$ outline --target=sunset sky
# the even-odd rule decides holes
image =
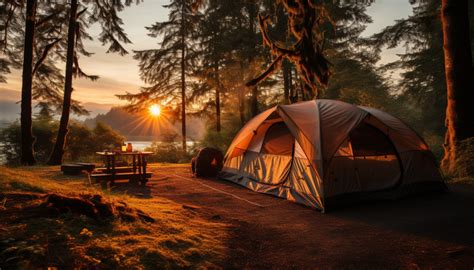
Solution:
[[[126,92],[136,92],[142,84],[138,74],[137,61],[132,58],[132,50],[157,48],[159,40],[149,37],[145,28],[156,21],[163,21],[167,19],[167,10],[161,6],[167,4],[168,0],[145,0],[142,4],[125,9],[121,14],[124,22],[124,28],[133,43],[126,46],[130,53],[124,57],[114,54],[106,54],[107,47],[102,47],[97,40],[86,43],[87,50],[96,53],[91,57],[84,57],[80,59],[83,68],[87,73],[99,75],[100,79],[96,82],[92,82],[81,79],[74,81],[74,89],[73,98],[83,102],[88,109],[94,114],[107,110],[112,106],[122,104],[114,95]],[[374,23],[368,26],[364,34],[369,35],[388,25],[392,24],[394,20],[406,17],[412,12],[408,0],[378,0],[369,8],[368,13],[372,16]],[[0,103],[15,102],[20,99],[21,79],[21,74],[19,70],[14,70],[12,74],[8,76],[8,84],[0,84]],[[381,62],[388,62],[396,59],[396,53],[403,52],[402,47],[392,50],[384,51]],[[8,112],[6,106],[0,105],[1,120]],[[92,27],[90,31],[93,37],[97,37],[98,27]]]

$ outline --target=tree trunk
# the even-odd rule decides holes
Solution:
[[[255,35],[256,37],[256,22],[258,11],[256,2],[250,1],[247,4],[247,8],[249,13],[249,17],[248,32],[250,43],[250,48],[248,58],[248,65],[251,66],[254,60],[254,56],[256,55],[255,49],[257,45]],[[251,102],[250,106],[252,117],[256,116],[259,112],[258,105],[258,86],[256,85],[251,87]]]
[[[287,59],[285,59],[283,63],[283,70],[284,90],[284,104],[291,104],[290,95],[291,90],[292,86],[292,82],[291,65]]]
[[[187,151],[186,138],[186,85],[185,78],[186,80],[185,73],[186,69],[185,52],[186,48],[185,39],[185,7],[186,1],[183,1],[181,15],[181,44],[182,48],[181,49],[181,111],[182,133],[182,148],[185,153]]]
[[[296,80],[294,84],[293,83],[293,78],[298,78],[298,75],[295,69],[293,68],[291,68],[289,73],[291,80],[291,84],[289,100],[290,98],[290,104],[292,104],[298,102],[298,88],[297,90],[298,84]],[[295,72],[295,74],[292,73]]]
[[[469,33],[468,0],[443,0],[441,13],[444,44],[445,71],[447,86],[447,98],[446,119],[445,123],[447,128],[445,140],[445,153],[442,163],[442,167],[448,174],[452,174],[456,172],[456,161],[459,149],[457,149],[458,143],[463,140],[474,136],[474,121],[471,119],[474,114],[474,107],[472,103],[474,96],[474,79]]]
[[[244,125],[246,121],[245,118],[245,97],[244,93],[245,89],[246,88],[242,87],[239,90],[239,113],[241,125],[242,126]]]
[[[239,102],[239,113],[241,125],[241,128],[245,123],[245,91],[246,87],[242,84],[239,88],[238,96]],[[244,65],[244,61],[242,60],[240,60],[240,76],[242,83],[244,80],[244,75],[243,75],[245,71]]]
[[[256,86],[252,86],[251,89],[252,96],[251,97],[251,113],[253,117],[259,114],[258,103],[258,87]]]
[[[221,115],[220,100],[220,96],[221,88],[219,74],[219,65],[217,61],[215,64],[215,82],[216,84],[215,95],[216,102],[215,100],[216,110],[216,131],[219,132],[221,131]]]
[[[49,165],[60,165],[62,162],[66,143],[66,139],[68,131],[68,127],[73,87],[72,86],[75,42],[76,28],[76,19],[78,4],[78,0],[71,0],[70,13],[68,29],[68,38],[66,62],[64,95],[61,118],[56,141],[51,155],[48,162]]]
[[[35,21],[37,0],[28,0],[26,10],[25,40],[24,43],[24,59],[23,63],[22,86],[21,111],[21,165],[34,165],[36,162],[34,156],[34,148],[33,150],[34,139],[32,131],[32,84],[33,76],[32,72],[33,66],[33,53],[35,30]]]

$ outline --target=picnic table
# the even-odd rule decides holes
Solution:
[[[132,183],[139,183],[145,184],[151,176],[152,174],[147,171],[147,162],[146,157],[152,154],[152,152],[142,151],[125,152],[111,151],[104,151],[102,152],[96,152],[97,155],[103,157],[105,161],[105,167],[96,169],[97,172],[91,174],[91,178],[96,180],[98,182],[109,181],[113,184],[115,180],[128,180]],[[124,156],[132,159],[132,166],[124,166],[116,167],[116,159],[121,156]]]

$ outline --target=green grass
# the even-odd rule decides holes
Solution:
[[[109,200],[122,200],[132,207],[139,208],[154,218],[156,222],[151,224],[140,222],[129,223],[117,221],[105,225],[87,217],[70,214],[64,214],[57,218],[40,217],[36,218],[24,218],[23,207],[40,203],[40,199],[24,201],[20,203],[6,201],[4,213],[0,209],[0,268],[44,268],[52,266],[62,268],[71,268],[145,269],[168,268],[214,268],[221,264],[226,255],[225,243],[228,232],[227,225],[207,219],[192,211],[184,209],[181,205],[169,200],[157,197],[143,199],[106,191],[94,186],[88,186],[85,176],[70,177],[61,175],[58,167],[38,167],[14,168],[0,167],[0,193],[16,193],[23,192],[39,194],[54,193],[75,196],[88,193],[101,194]],[[171,164],[162,166],[177,166]]]

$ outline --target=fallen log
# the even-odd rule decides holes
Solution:
[[[22,215],[18,215],[18,219],[25,219],[41,217],[57,217],[62,214],[69,214],[86,216],[99,222],[108,222],[118,220],[126,222],[130,222],[141,221],[151,223],[156,222],[153,218],[139,209],[128,206],[125,202],[121,201],[108,200],[99,194],[91,195],[72,196],[53,193],[45,195],[22,194],[16,193],[14,194],[1,194],[1,197],[6,199],[13,198],[24,201],[32,201],[28,206],[15,209],[11,211],[20,211]]]

